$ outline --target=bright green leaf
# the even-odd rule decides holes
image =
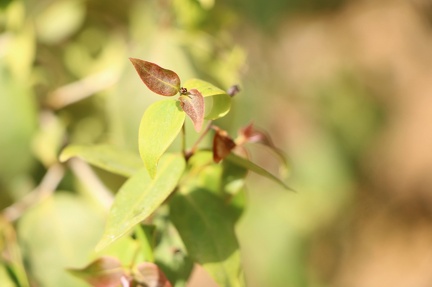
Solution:
[[[151,177],[154,178],[156,174],[158,161],[163,154],[176,137],[180,131],[185,119],[185,113],[181,108],[179,102],[176,100],[167,100],[154,103],[145,111],[140,124],[139,133],[139,149],[141,157]]]
[[[91,164],[108,171],[128,177],[132,176],[135,173],[142,167],[142,163],[138,156],[133,153],[111,145],[95,145],[91,146],[81,145],[72,145],[65,148],[60,155],[60,161],[64,162],[73,157],[78,157]]]
[[[204,189],[195,188],[191,190],[183,191],[172,198],[170,202],[170,217],[177,229],[185,245],[189,255],[197,262],[203,266],[220,286],[233,287],[244,286],[241,273],[240,259],[238,242],[234,230],[234,224],[237,217],[232,207],[226,204],[223,199]]]
[[[95,249],[100,250],[113,242],[117,239],[126,234],[136,225],[145,219],[157,209],[162,204],[175,188],[185,168],[185,161],[182,155],[168,154],[161,159],[158,175],[153,179],[151,179],[145,169],[142,169],[135,174],[122,186],[117,194],[108,216],[105,233]]]
[[[225,159],[235,164],[245,168],[256,173],[260,175],[268,178],[279,184],[283,187],[288,190],[294,191],[293,189],[288,186],[281,180],[266,170],[250,161],[247,159],[238,156],[232,153],[230,153]]]
[[[208,97],[212,97],[213,101],[212,107],[209,113],[204,117],[209,120],[213,120],[222,117],[228,113],[230,109],[231,105],[231,98],[224,90],[220,89],[209,83],[198,79],[190,79],[184,83],[183,87],[187,88],[188,90],[192,89],[196,89],[201,93],[204,98]]]

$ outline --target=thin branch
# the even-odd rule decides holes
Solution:
[[[197,140],[189,151],[186,153],[188,157],[192,156],[196,151],[197,150],[199,145],[204,138],[207,134],[211,128],[212,126],[212,120],[211,122],[210,120],[205,129]]]
[[[46,173],[37,187],[19,201],[15,203],[8,207],[2,212],[5,218],[11,222],[16,220],[21,217],[23,213],[31,207],[35,205],[53,193],[62,179],[64,175],[64,167],[60,164],[54,164],[48,168]]]

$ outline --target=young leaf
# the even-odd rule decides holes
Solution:
[[[170,201],[170,218],[176,227],[184,243],[189,254],[193,260],[203,266],[220,286],[238,287],[242,286],[240,277],[241,269],[239,251],[239,245],[234,230],[234,226],[237,215],[232,211],[230,206],[226,205],[222,198],[218,197],[211,192],[204,189],[194,188],[190,190],[184,190],[180,193],[175,194]]]
[[[276,154],[282,164],[281,169],[281,174],[287,174],[289,167],[286,157],[283,151],[276,147],[268,134],[262,131],[256,129],[252,123],[243,128],[239,130],[238,135],[239,133],[239,138],[236,139],[236,144],[240,145],[244,142],[254,143],[258,143],[268,147],[272,151]]]
[[[183,86],[189,90],[194,89],[198,90],[204,98],[211,97],[213,101],[213,105],[209,113],[204,117],[209,120],[214,120],[221,117],[225,116],[229,112],[231,105],[231,98],[224,90],[220,89],[209,83],[198,79],[191,79],[186,81]]]
[[[60,153],[60,161],[64,162],[73,157],[78,157],[91,164],[100,168],[126,177],[130,177],[142,167],[142,162],[139,157],[133,153],[116,147],[111,145],[95,145],[91,146],[81,145],[72,145],[67,147]]]
[[[160,95],[165,96],[173,96],[179,92],[180,86],[180,80],[177,74],[171,70],[165,69],[153,63],[138,59],[134,58],[129,58],[136,70],[142,80],[149,89],[154,92]]]
[[[180,131],[185,119],[185,113],[181,108],[179,102],[176,100],[166,100],[153,103],[145,112],[142,118],[139,129],[139,151],[142,159],[151,177],[154,178],[157,170],[157,166],[159,159],[174,140]]]
[[[159,172],[155,178],[151,179],[145,169],[140,170],[129,179],[120,189],[116,196],[108,217],[104,235],[96,247],[99,251],[130,231],[137,224],[145,219],[159,207],[175,188],[185,168],[185,161],[182,155],[178,154],[167,154],[162,158],[160,163]]]
[[[213,158],[214,162],[218,163],[227,156],[236,145],[234,141],[228,136],[227,132],[218,128],[217,127],[216,132],[213,141]]]
[[[136,270],[134,273],[134,280],[139,283],[143,284],[147,287],[172,287],[171,283],[168,280],[165,275],[156,264],[147,262],[140,263],[136,268]]]
[[[204,118],[205,107],[204,103],[204,99],[200,92],[195,89],[190,89],[187,95],[183,95],[179,97],[180,103],[182,108],[185,112],[191,119],[194,125],[195,130],[198,132],[201,130]]]
[[[266,170],[250,161],[247,159],[238,156],[232,153],[230,153],[227,157],[226,155],[226,160],[227,160],[235,164],[245,168],[258,174],[268,178],[279,184],[283,187],[288,190],[295,191],[278,178]]]
[[[112,257],[105,256],[98,259],[94,261],[87,266],[81,269],[67,269],[70,273],[88,282],[91,286],[96,287],[116,287],[121,285],[121,278],[126,277],[126,273],[123,269],[120,262],[116,258]]]

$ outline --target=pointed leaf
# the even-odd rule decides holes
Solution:
[[[294,191],[294,189],[293,189],[288,186],[281,180],[266,170],[250,161],[247,159],[238,156],[232,153],[230,153],[225,159],[235,164],[245,168],[258,174],[268,178],[279,184],[283,187],[288,190]]]
[[[185,119],[185,112],[181,109],[179,101],[174,100],[167,100],[154,103],[146,110],[142,118],[139,129],[139,151],[142,159],[151,177],[154,178],[156,174],[157,166],[159,159],[174,140],[180,131]]]
[[[180,86],[180,80],[177,74],[171,70],[165,69],[153,63],[138,59],[134,58],[129,58],[136,70],[142,80],[149,89],[158,94],[164,96],[173,96],[179,92]]]
[[[256,129],[252,123],[250,124],[243,128],[239,130],[239,139],[236,139],[237,144],[239,144],[239,140],[241,142],[258,143],[268,147],[276,154],[282,165],[280,173],[287,175],[289,168],[288,162],[285,155],[283,151],[276,147],[268,134],[263,131]]]
[[[230,109],[231,105],[231,98],[224,90],[220,89],[209,83],[198,79],[190,79],[184,83],[184,87],[189,90],[193,89],[197,89],[201,93],[204,98],[209,97],[213,98],[213,104],[211,109],[209,113],[204,117],[209,120],[213,120],[222,117],[228,113]]]
[[[116,287],[120,285],[122,277],[126,277],[126,273],[124,269],[123,269],[119,260],[113,257],[104,256],[94,261],[87,266],[81,269],[67,269],[70,273],[88,282],[91,286],[96,287]]]
[[[204,103],[204,99],[200,92],[194,89],[189,90],[187,95],[182,95],[179,99],[183,110],[191,119],[194,125],[195,130],[198,132],[201,130],[204,118],[205,107]]]
[[[197,188],[176,194],[170,201],[170,217],[177,229],[185,245],[189,255],[198,263],[203,266],[220,286],[238,287],[243,286],[241,276],[241,269],[238,242],[234,230],[234,224],[237,216],[231,208],[221,198],[206,190]]]
[[[140,169],[143,165],[138,155],[111,145],[94,145],[90,146],[82,145],[69,145],[60,153],[60,161],[64,162],[73,157],[78,157],[91,164],[100,168],[126,177],[130,177]]]
[[[228,136],[227,132],[218,128],[217,127],[216,132],[213,141],[213,158],[214,162],[218,163],[228,155],[230,154],[231,150],[235,148],[236,145],[234,141]]]
[[[160,171],[154,179],[150,178],[146,170],[142,169],[132,176],[120,189],[116,196],[108,217],[104,235],[95,249],[100,250],[113,242],[133,229],[134,226],[144,220],[158,208],[162,204],[175,188],[185,168],[185,161],[182,155],[172,154],[168,154],[161,159],[160,166]]]
[[[168,280],[165,275],[156,264],[147,262],[140,263],[136,268],[136,270],[134,273],[134,280],[139,283],[143,284],[147,287],[172,287],[171,283]]]

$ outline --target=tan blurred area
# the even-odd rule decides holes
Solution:
[[[280,100],[266,112],[272,127],[278,130],[279,141],[286,141],[289,152],[294,152],[321,133],[326,133],[314,114],[319,107],[311,107],[311,102],[317,102],[317,95],[313,87],[333,79],[335,75],[349,71],[367,91],[367,96],[379,105],[385,114],[384,122],[359,155],[352,189],[355,193],[350,204],[327,227],[320,227],[313,237],[309,257],[312,268],[329,281],[327,286],[375,287],[384,286],[432,286],[432,275],[430,268],[432,261],[432,26],[430,21],[431,1],[351,1],[338,10],[317,15],[298,15],[286,19],[277,32],[277,44],[263,39],[246,39],[253,56],[249,57],[258,63],[272,50],[270,67],[283,85],[270,91],[277,93]],[[354,112],[356,107],[345,106],[347,113]],[[273,114],[283,114],[285,118],[283,122]],[[267,43],[260,46],[254,46],[254,41]],[[356,121],[368,121],[360,117]]]

